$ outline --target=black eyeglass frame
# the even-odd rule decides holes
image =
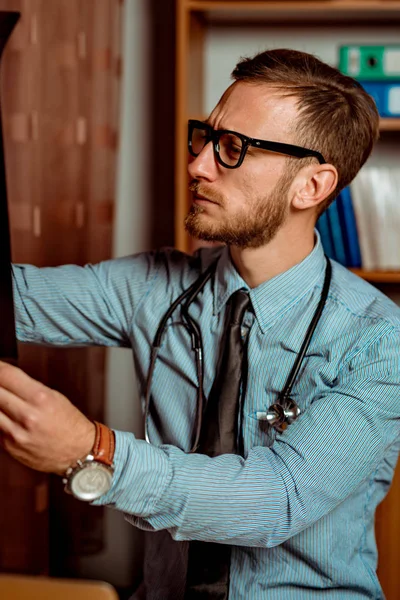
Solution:
[[[200,153],[195,153],[192,146],[192,136],[194,128],[205,130],[207,135],[203,148],[212,140],[215,155],[219,164],[226,168],[231,169],[239,168],[243,162],[247,151],[249,147],[254,147],[298,158],[314,157],[318,160],[320,164],[326,164],[326,161],[320,152],[295,145],[252,138],[232,130],[215,130],[208,124],[198,120],[189,119],[188,124],[188,146],[189,152],[193,157],[197,157]],[[238,162],[234,165],[228,165],[221,159],[219,151],[219,140],[222,134],[232,134],[238,137],[242,142],[242,147]]]

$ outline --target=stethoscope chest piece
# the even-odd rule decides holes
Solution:
[[[297,419],[301,412],[299,407],[292,399],[288,398],[283,404],[276,404],[271,405],[265,415],[265,419],[269,425],[279,432],[283,432],[291,424]]]

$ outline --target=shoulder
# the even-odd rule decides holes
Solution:
[[[223,250],[223,247],[206,247],[198,250],[192,255],[167,246],[153,251],[144,252],[102,262],[94,266],[95,271],[102,282],[107,282],[112,288],[119,287],[139,289],[143,292],[155,290],[159,293],[164,293],[172,297],[188,288],[213,262],[217,261]]]
[[[223,247],[205,247],[199,249],[192,255],[185,253],[173,248],[163,248],[154,252],[154,269],[164,285],[167,285],[177,291],[184,291],[210,266],[218,261],[223,251]]]
[[[400,307],[392,300],[377,288],[334,261],[331,261],[332,265],[332,279],[329,296],[330,301],[335,302],[355,317],[361,319],[380,321],[381,320],[395,327],[400,327]]]

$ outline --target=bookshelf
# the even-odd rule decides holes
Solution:
[[[381,132],[390,131],[399,131],[400,133],[400,118],[381,118],[380,123],[380,130]]]
[[[372,283],[400,284],[400,272],[396,271],[371,271],[360,269],[349,269],[354,273],[360,277]]]
[[[335,60],[329,46],[345,43],[400,43],[400,0],[176,0],[176,77],[175,102],[175,246],[181,250],[190,252],[194,247],[182,226],[189,206],[187,187],[187,118],[203,118],[218,101],[219,96],[229,83],[224,77],[234,66],[240,55],[251,55],[265,47],[272,47],[270,39],[278,40],[276,47],[291,47],[317,53],[325,61],[334,64]],[[400,502],[400,472],[399,468],[392,489],[379,510],[377,518],[377,537],[380,555],[385,558],[380,563],[378,573],[388,600],[397,600],[400,596],[400,582],[397,571],[400,560],[400,520],[397,508]],[[375,284],[400,284],[400,271],[377,271],[353,270],[356,274]],[[382,145],[388,137],[394,139],[397,147],[397,137],[400,133],[400,119],[382,118],[380,125]],[[242,43],[242,35],[245,31],[249,33],[248,50]],[[222,65],[220,52],[225,50],[231,56]],[[219,66],[223,74],[220,79],[214,75]],[[268,34],[263,38],[258,33],[264,28]],[[218,47],[218,36],[224,40]],[[228,36],[230,31],[234,31],[235,35]],[[279,33],[286,33],[287,40]]]
[[[186,124],[188,118],[199,118],[207,114],[205,80],[207,76],[207,46],[210,31],[222,33],[229,28],[253,31],[257,28],[270,26],[287,29],[291,35],[306,27],[308,37],[316,35],[321,28],[350,31],[361,26],[366,30],[386,29],[397,30],[396,42],[400,37],[400,0],[283,0],[279,1],[249,0],[177,0],[176,96],[175,197],[175,246],[182,250],[191,251],[191,242],[182,225],[188,206],[186,170],[187,155],[186,140]],[[372,282],[399,283],[400,272],[386,272],[381,275],[375,272],[358,270],[357,274]],[[400,118],[381,118],[380,128],[382,136],[400,132]]]

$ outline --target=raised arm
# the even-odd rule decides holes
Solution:
[[[20,341],[61,346],[84,346],[91,345],[114,346],[130,346],[129,333],[133,313],[148,285],[152,259],[150,255],[142,254],[82,267],[74,265],[40,268],[28,265],[13,265],[13,282],[17,337]]]

